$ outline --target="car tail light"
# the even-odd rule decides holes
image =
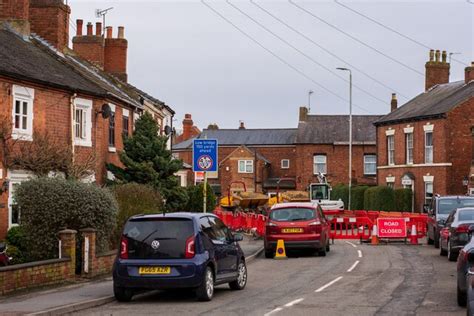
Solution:
[[[277,234],[278,232],[278,225],[272,222],[268,222],[266,225],[266,233],[267,235],[272,234]]]
[[[120,255],[120,259],[128,259],[128,239],[124,236],[122,236],[121,241]]]
[[[469,226],[471,225],[467,224],[463,224],[459,225],[456,229],[456,232],[459,233],[469,233]]]
[[[185,258],[193,258],[195,254],[195,235],[191,236],[186,240],[185,251]]]

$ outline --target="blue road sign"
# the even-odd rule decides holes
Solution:
[[[218,172],[218,144],[217,140],[213,139],[195,139],[193,142],[193,172]]]

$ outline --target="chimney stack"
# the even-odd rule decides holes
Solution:
[[[29,13],[30,0],[0,0],[0,30],[3,23],[8,23],[10,27],[17,31],[19,33],[25,35],[29,35],[30,31]]]
[[[439,50],[430,50],[430,57],[429,61],[425,65],[426,72],[425,83],[425,91],[427,91],[436,85],[441,84],[449,83],[450,65],[447,61],[447,54],[444,50],[441,55]]]
[[[81,57],[94,64],[100,68],[104,68],[104,40],[101,35],[102,23],[96,23],[96,35],[93,34],[93,25],[89,22],[87,25],[87,35],[84,36],[82,31],[83,25],[83,20],[77,20],[76,23],[77,27],[77,31],[76,36],[72,39],[74,52]]]
[[[465,70],[465,83],[467,84],[472,81],[474,81],[474,60],[472,63],[471,61],[471,66],[466,67]]]
[[[113,32],[111,27],[107,27],[107,38],[105,39],[104,62],[104,70],[109,73],[121,80],[127,83],[127,59],[128,41],[124,37],[124,27],[120,26],[118,29],[118,38],[113,38]]]
[[[395,111],[397,109],[398,105],[398,101],[396,95],[396,93],[392,93],[391,106],[391,112]]]
[[[307,121],[308,112],[308,108],[304,106],[299,108],[299,121],[302,122]]]
[[[63,0],[30,0],[29,11],[29,19],[31,27],[31,32],[36,33],[50,43],[59,51],[63,51],[69,45],[69,22],[71,10],[69,6],[65,4]]]
[[[243,130],[246,129],[245,126],[244,121],[240,121],[239,130]]]
[[[185,114],[185,117],[183,121],[182,120],[183,128],[182,141],[184,141],[190,139],[192,136],[192,132],[193,122],[191,114]]]

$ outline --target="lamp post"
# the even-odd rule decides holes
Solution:
[[[339,67],[336,69],[343,71],[348,71],[349,73],[349,95],[350,93],[349,102],[349,184],[348,209],[350,212],[351,208],[351,197],[352,175],[352,71],[347,68]]]
[[[311,100],[311,95],[315,92],[311,90],[309,90],[308,93],[308,112],[310,112],[311,108],[311,102],[310,104]]]

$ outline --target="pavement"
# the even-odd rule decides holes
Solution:
[[[113,294],[113,285],[111,276],[103,279],[77,284],[69,285],[47,290],[31,291],[26,294],[16,295],[0,298],[0,315],[10,316],[17,315],[59,315],[76,312],[86,309],[95,307],[115,301]],[[249,236],[245,236],[244,240],[239,243],[246,257],[248,263],[251,261],[263,251],[263,241],[253,238]]]

